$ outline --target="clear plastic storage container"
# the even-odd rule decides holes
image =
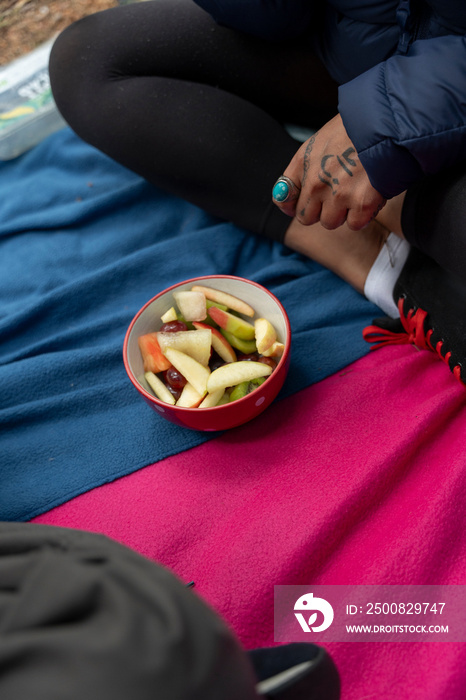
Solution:
[[[9,160],[18,156],[40,142],[47,136],[65,126],[65,122],[57,110],[51,91],[48,68],[49,56],[54,39],[52,39],[31,52],[5,66],[0,68],[0,160]]]

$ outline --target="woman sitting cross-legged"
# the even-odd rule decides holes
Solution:
[[[54,96],[61,113],[78,135],[151,183],[251,232],[281,242],[330,268],[405,326],[403,335],[390,321],[381,321],[384,330],[366,329],[366,340],[409,341],[438,352],[458,378],[466,382],[466,236],[463,229],[466,195],[466,4],[451,0],[381,0],[369,3],[352,0],[318,2],[311,0],[154,0],[114,8],[85,18],[67,28],[56,41],[51,54],[50,74]],[[287,124],[318,130],[302,144],[292,138]]]

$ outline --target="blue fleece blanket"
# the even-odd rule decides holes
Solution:
[[[88,490],[206,441],[214,436],[176,427],[157,415],[141,399],[127,378],[121,357],[124,334],[134,314],[150,298],[169,285],[197,275],[230,274],[252,278],[274,292],[289,312],[293,335],[292,365],[281,396],[289,395],[341,369],[369,351],[361,336],[362,329],[379,311],[327,270],[278,244],[262,240],[159,191],[78,139],[69,129],[63,129],[18,159],[0,165],[0,520],[27,520]]]

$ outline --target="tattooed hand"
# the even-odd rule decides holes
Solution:
[[[385,199],[373,188],[343,125],[340,115],[337,115],[301,146],[283,174],[289,177],[301,190],[300,197],[292,202],[277,204],[286,214],[296,217],[299,222],[307,226],[320,221],[325,228],[332,229],[339,227],[346,221],[349,228],[353,230],[359,230],[368,224],[386,203]]]

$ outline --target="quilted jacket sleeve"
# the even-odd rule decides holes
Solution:
[[[313,0],[267,0],[234,0],[195,0],[196,4],[208,12],[220,24],[269,40],[280,40],[294,37],[298,35],[306,28],[313,14],[314,8],[317,3]]]
[[[433,174],[466,159],[466,37],[457,35],[416,41],[407,54],[393,56],[340,87],[339,98],[339,110],[348,133],[355,146],[372,184],[384,197],[389,198],[398,194],[425,174]]]

